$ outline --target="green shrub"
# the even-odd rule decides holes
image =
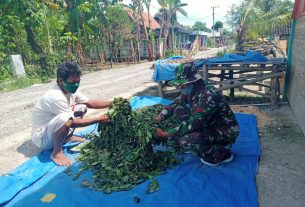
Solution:
[[[178,50],[165,50],[165,58],[170,58],[168,57],[176,56],[180,55],[180,51]]]
[[[12,74],[10,68],[9,62],[2,61],[4,62],[0,62],[0,81],[7,80],[5,79],[12,78]]]

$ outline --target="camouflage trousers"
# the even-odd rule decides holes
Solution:
[[[197,153],[198,156],[203,157],[208,156],[217,159],[221,154],[228,150],[231,151],[232,145],[235,141],[239,133],[239,129],[237,125],[235,126],[216,127],[210,126],[207,128],[202,128],[198,131],[193,132],[181,135],[177,135],[173,138],[178,140],[179,145],[182,151],[186,152],[187,151],[191,151]],[[187,121],[189,118],[190,111],[186,108],[181,107],[177,107],[174,111],[174,116],[182,121]]]

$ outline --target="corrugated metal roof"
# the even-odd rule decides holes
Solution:
[[[191,35],[195,35],[208,36],[212,36],[212,34],[207,32],[201,31],[192,31]]]
[[[288,24],[288,25],[276,28],[275,30],[274,28],[273,34],[280,35],[290,35],[290,24]]]

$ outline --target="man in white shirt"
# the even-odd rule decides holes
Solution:
[[[57,83],[38,100],[33,110],[32,117],[32,140],[35,145],[42,149],[52,149],[51,158],[57,165],[64,166],[68,166],[72,164],[72,160],[65,156],[62,149],[62,144],[68,141],[84,141],[84,139],[73,135],[74,128],[83,127],[93,124],[104,122],[108,122],[110,120],[105,114],[95,118],[85,119],[83,117],[87,110],[87,107],[95,109],[107,108],[111,105],[111,101],[101,100],[95,100],[89,99],[76,90],[79,88],[81,72],[80,67],[77,63],[67,61],[58,66],[57,73]]]

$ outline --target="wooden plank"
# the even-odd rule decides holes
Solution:
[[[206,64],[209,65],[231,65],[242,64],[253,65],[258,64],[256,65],[267,64],[282,64],[287,62],[285,58],[271,58],[273,59],[269,59],[266,61],[257,61],[241,62],[218,62]]]
[[[271,86],[266,84],[258,83],[253,83],[253,85],[258,85],[258,86],[270,88]]]
[[[269,79],[273,77],[278,77],[285,74],[285,72],[277,72],[279,73],[274,73],[265,75],[261,77],[253,79],[254,80],[249,80],[236,83],[232,85],[220,87],[219,90],[223,90],[228,89],[232,87],[238,87],[244,85],[248,85],[262,80]]]
[[[224,80],[224,76],[225,72],[224,70],[221,71],[220,82],[220,87],[222,87],[222,81]],[[222,94],[222,91],[221,92]]]
[[[248,79],[255,79],[266,76],[267,75],[272,74],[274,73],[264,73],[266,74],[254,75],[250,75],[244,76],[240,78],[237,78],[233,79],[234,83],[236,81],[246,81]],[[228,79],[229,80],[223,80],[222,83],[227,84],[229,84],[232,80]]]
[[[268,95],[263,93],[259,92],[249,89],[245,88],[241,86],[242,87],[237,87],[240,89],[244,91],[246,91],[257,95],[261,96],[265,98],[271,99],[271,96]]]
[[[207,67],[209,71],[210,70],[236,70],[252,72],[261,71],[274,71],[274,68],[272,67],[252,67],[246,68],[243,66],[233,66],[229,67],[217,66],[209,67],[211,66]],[[287,69],[285,68],[280,68],[279,70],[281,71],[285,71]]]
[[[231,100],[234,99],[234,88],[231,88],[230,91],[230,98]],[[231,79],[233,79],[233,72],[231,69],[229,72],[229,79],[233,80]],[[234,81],[231,81],[230,84],[234,84]]]

